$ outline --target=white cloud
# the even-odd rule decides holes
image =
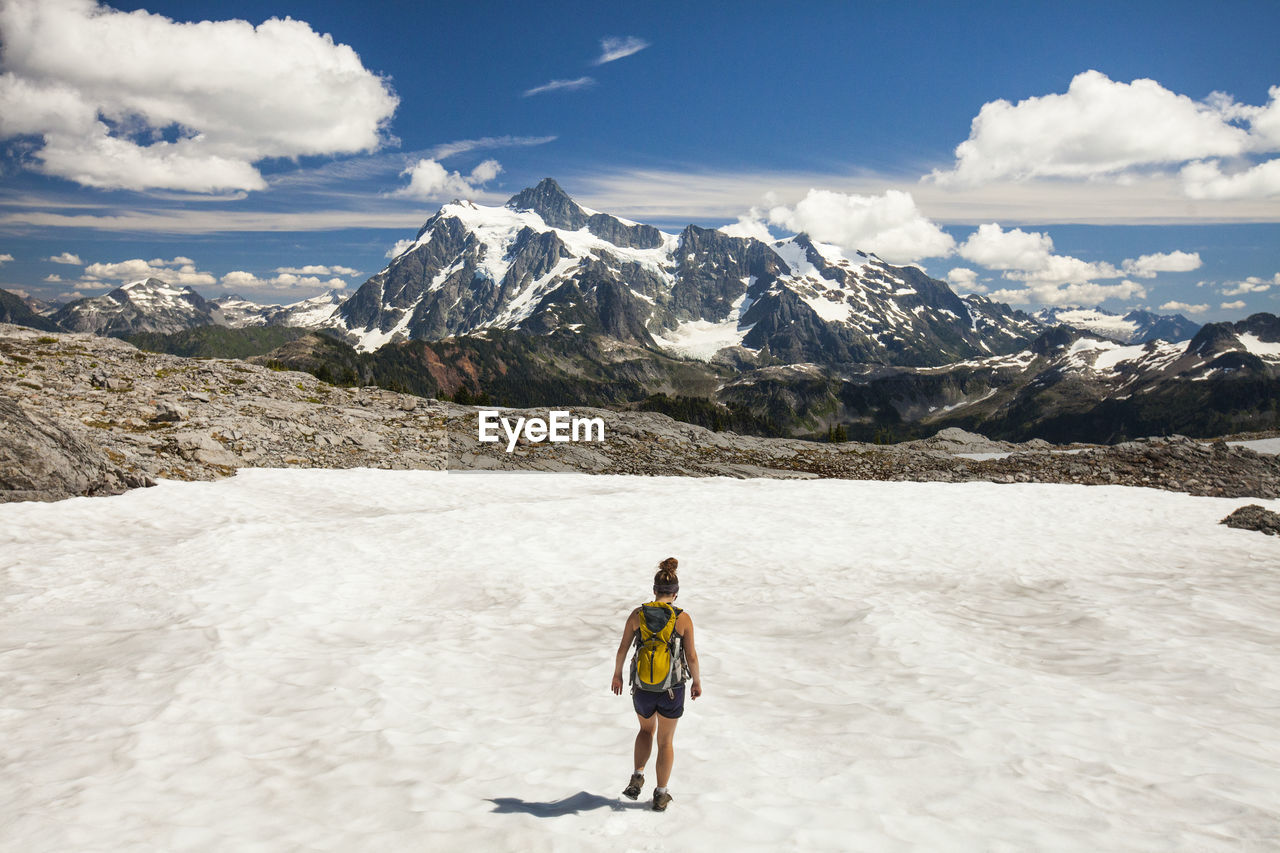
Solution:
[[[974,270],[964,267],[955,267],[948,271],[945,277],[947,282],[954,287],[969,293],[986,293],[989,289],[978,282],[978,273]]]
[[[1230,302],[1223,302],[1219,305],[1221,310],[1241,310],[1246,307],[1246,303],[1242,299]]]
[[[1006,231],[996,223],[987,223],[980,226],[957,250],[961,257],[990,269],[1003,271],[1003,278],[1026,282],[1031,285],[1053,287],[1064,284],[1082,285],[1099,278],[1117,278],[1122,273],[1107,262],[1088,262],[1069,256],[1053,254],[1054,243],[1048,234],[1040,232],[1026,232],[1016,228]]]
[[[545,84],[528,89],[523,92],[523,97],[529,97],[535,95],[558,90],[571,91],[582,89],[594,85],[596,81],[589,75],[570,80],[562,79],[554,79]]]
[[[478,193],[480,186],[496,177],[503,169],[496,160],[487,160],[476,166],[467,177],[456,171],[450,171],[433,159],[423,159],[400,174],[410,176],[409,185],[395,191],[394,195],[426,200],[445,198],[465,198]]]
[[[990,269],[1001,271],[1003,278],[1024,283],[1025,288],[996,290],[991,296],[1013,304],[1039,303],[1053,305],[1095,304],[1112,299],[1126,299],[1146,296],[1145,286],[1126,278],[1118,284],[1098,284],[1096,280],[1120,278],[1125,275],[1141,278],[1154,278],[1159,272],[1186,271],[1201,267],[1199,254],[1179,251],[1151,254],[1124,260],[1120,267],[1104,261],[1091,262],[1069,256],[1053,254],[1054,245],[1050,235],[1040,232],[1026,232],[1016,228],[1006,231],[996,223],[987,223],[980,226],[957,250],[961,257]]]
[[[1223,173],[1217,160],[1192,163],[1182,169],[1180,175],[1186,195],[1194,199],[1243,199],[1264,198],[1280,195],[1280,159],[1272,159],[1247,169],[1229,174]]]
[[[739,216],[736,222],[722,226],[718,230],[726,235],[734,237],[753,238],[766,243],[774,242],[775,238],[763,220],[764,212],[757,208],[752,208],[749,214]]]
[[[50,274],[45,276],[43,280],[44,282],[53,283],[62,282],[63,280],[62,276],[58,274]]]
[[[1210,305],[1204,304],[1190,304],[1178,301],[1169,301],[1159,306],[1159,310],[1164,311],[1183,312],[1181,313],[1196,314],[1203,313],[1209,310]]]
[[[300,275],[326,275],[353,276],[358,274],[358,270],[344,266],[332,265],[306,265],[301,267],[280,267],[275,269],[276,273]]]
[[[253,164],[266,158],[347,153],[377,149],[385,142],[384,127],[399,102],[386,81],[364,68],[354,50],[312,30],[305,21],[272,18],[256,27],[242,20],[181,23],[146,11],[120,12],[90,0],[8,0],[0,6],[0,38],[5,44],[5,73],[0,76],[0,136],[37,135],[44,139],[33,155],[41,171],[93,187],[139,189],[155,188],[202,192],[263,189],[267,185]]]
[[[773,207],[767,215],[770,223],[799,232],[803,232],[820,241],[833,243],[849,249],[873,252],[891,263],[902,264],[928,257],[941,257],[951,254],[955,245],[953,238],[919,211],[910,193],[891,189],[878,196],[853,195],[811,188],[807,195],[792,207],[782,205]]]
[[[1066,93],[1027,98],[1015,105],[1003,99],[985,104],[973,120],[969,138],[955,149],[956,163],[950,171],[935,170],[931,177],[940,182],[971,185],[1006,179],[1057,178],[1088,178],[1112,176],[1134,168],[1177,164],[1209,158],[1241,156],[1257,146],[1245,129],[1229,123],[1243,114],[1237,105],[1228,106],[1221,95],[1203,103],[1168,90],[1152,79],[1139,79],[1129,83],[1113,81],[1098,71],[1089,70],[1075,76]]]
[[[554,141],[559,137],[553,135],[533,137],[525,137],[505,135],[498,137],[488,137],[466,140],[458,140],[437,145],[425,153],[429,159],[441,160],[475,150],[485,150],[508,147],[525,147],[541,145]]]
[[[1053,241],[1047,234],[1036,232],[1027,233],[1017,228],[1005,231],[996,223],[987,223],[980,226],[957,250],[961,257],[990,269],[1003,270],[1031,270],[1041,268],[1047,264],[1053,250]]]
[[[1182,272],[1195,270],[1203,265],[1198,253],[1189,253],[1181,251],[1176,251],[1169,253],[1158,253],[1143,255],[1136,259],[1126,259],[1121,267],[1126,274],[1141,278],[1153,278],[1160,272]]]
[[[1258,108],[1248,108],[1252,132],[1259,140],[1259,148],[1265,150],[1280,150],[1280,85],[1269,87],[1270,102],[1264,107]]]
[[[248,271],[236,270],[223,275],[220,280],[221,286],[234,290],[280,290],[303,289],[317,290],[321,289],[332,290],[344,290],[348,283],[339,278],[321,279],[315,276],[302,276],[291,273],[281,273],[264,279]]]
[[[1022,271],[1010,271],[1005,273],[1006,278],[1025,281],[1030,283],[1059,284],[1084,284],[1096,279],[1117,278],[1123,273],[1108,262],[1089,262],[1070,256],[1053,255],[1049,257],[1045,266],[1039,269]]]
[[[192,287],[215,284],[217,280],[214,275],[197,270],[192,259],[180,256],[170,260],[158,259],[147,260],[135,259],[112,263],[93,263],[84,268],[85,280],[79,283],[83,287],[94,287],[97,279],[126,283],[150,278],[154,278],[172,284]]]
[[[476,166],[470,173],[470,180],[474,183],[479,184],[483,184],[493,180],[502,171],[502,167],[498,161],[493,159],[487,159]]]
[[[49,257],[47,260],[54,263],[70,265],[83,265],[83,262],[78,255],[68,252],[64,252],[57,255]]]
[[[388,258],[395,258],[410,248],[417,242],[412,239],[403,239],[398,241],[389,249],[385,255]]]
[[[1002,271],[1004,279],[1022,282],[1024,287],[998,289],[991,293],[992,298],[1012,304],[1076,305],[1100,303],[1112,299],[1126,299],[1146,296],[1145,286],[1127,279],[1117,284],[1098,284],[1095,280],[1121,277],[1121,271],[1107,262],[1089,262],[1069,256],[1053,254],[1054,245],[1050,235],[1040,232],[1026,232],[1016,228],[1006,231],[996,223],[987,223],[980,226],[958,249],[959,256],[990,269]],[[1147,265],[1160,265],[1155,256],[1149,256]]]
[[[13,261],[14,259],[12,255],[5,253],[7,254],[0,254],[0,264]]]
[[[23,299],[27,299],[31,298],[30,292],[20,288],[12,287],[6,287],[5,289]]]
[[[1054,306],[1095,305],[1112,299],[1121,300],[1146,297],[1147,293],[1144,285],[1127,279],[1113,285],[1102,285],[1090,282],[1062,285],[1045,282],[1031,282],[1026,288],[994,290],[990,295],[993,299],[1013,305],[1040,304]]]
[[[592,64],[599,65],[614,61],[634,54],[648,47],[650,43],[643,39],[633,36],[624,37],[605,37],[601,39],[601,56]]]
[[[1226,284],[1221,288],[1220,293],[1225,296],[1232,296],[1264,292],[1274,286],[1280,285],[1280,273],[1278,273],[1269,281],[1257,276],[1251,276],[1242,281]]]

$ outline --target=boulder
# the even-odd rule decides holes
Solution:
[[[1259,505],[1247,505],[1239,508],[1218,523],[1234,528],[1258,531],[1270,535],[1280,534],[1280,514],[1270,511]]]
[[[11,399],[0,397],[0,428],[5,436],[0,445],[0,502],[25,501],[53,501],[79,495],[119,494],[133,487],[155,485],[149,478],[124,470],[109,459],[105,452],[83,440],[80,436],[42,416],[30,413]]]

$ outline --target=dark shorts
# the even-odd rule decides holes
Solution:
[[[667,692],[652,692],[636,689],[633,693],[633,706],[637,714],[646,719],[651,718],[656,711],[662,717],[674,719],[683,716],[685,692],[683,683],[673,689],[674,699],[670,698]]]

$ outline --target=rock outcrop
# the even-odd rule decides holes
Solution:
[[[13,326],[0,326],[0,429],[5,437],[0,464],[0,500],[51,499],[76,494],[108,494],[160,478],[189,480],[225,477],[241,467],[361,467],[442,469],[446,462],[443,404],[373,388],[340,388],[322,383],[310,375],[231,360],[192,359],[142,352],[124,341],[83,334],[46,335]]]
[[[1247,505],[1236,510],[1219,522],[1233,528],[1257,531],[1270,535],[1280,534],[1280,514],[1270,511],[1259,505]]]
[[[3,440],[0,444],[0,502],[17,501],[52,501],[74,496],[117,494],[131,488],[153,484],[148,477],[121,468],[112,458],[111,452],[91,444],[67,428],[40,415],[29,413],[14,400],[0,395],[0,422],[4,425]]]
[[[1086,445],[1065,448],[1037,440],[1025,443],[990,442],[976,434],[953,429],[927,440],[882,446],[855,442],[831,443],[747,436],[715,432],[654,413],[619,412],[597,409],[573,409],[572,416],[603,419],[606,439],[602,442],[560,443],[519,441],[510,454],[504,442],[480,443],[476,410],[453,406],[448,409],[449,469],[570,470],[612,474],[794,478],[830,478],[908,481],[1027,483],[1059,483],[1139,486],[1210,496],[1280,498],[1280,459],[1220,441],[1207,443],[1180,436],[1145,439],[1113,446]],[[503,410],[502,414],[513,421],[518,417],[547,417],[548,410]]]

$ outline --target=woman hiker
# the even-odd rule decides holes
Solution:
[[[664,811],[673,798],[667,787],[674,759],[673,736],[684,709],[685,683],[690,682],[689,694],[693,700],[701,696],[700,672],[691,616],[673,604],[678,594],[677,559],[671,556],[661,562],[653,583],[654,601],[634,609],[626,621],[617,654],[611,688],[615,694],[621,695],[623,687],[623,665],[628,649],[634,645],[637,653],[632,657],[631,682],[633,705],[639,721],[639,729],[634,746],[634,772],[622,794],[633,800],[638,798],[644,783],[644,768],[651,754],[655,732],[658,740],[657,775],[653,804],[654,811]]]

